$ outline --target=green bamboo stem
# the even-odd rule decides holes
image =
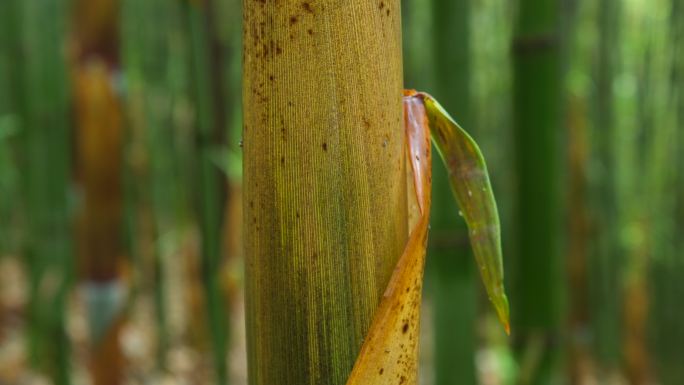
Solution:
[[[404,247],[407,234],[406,184],[401,94],[402,84],[399,0],[372,2],[357,0],[341,2],[328,0],[272,2],[244,1],[243,67],[244,163],[244,224],[246,255],[246,302],[249,384],[345,384],[393,268]]]
[[[676,116],[675,121],[676,127],[683,127],[684,123],[684,48],[682,48],[684,44],[684,4],[679,0],[672,0],[671,15],[672,37],[671,43],[674,48],[672,54],[674,59],[672,69],[672,75],[674,86],[674,95]],[[684,164],[684,133],[680,128],[676,136],[677,140],[676,144],[678,157],[676,159],[677,164]],[[684,201],[678,199],[676,208],[677,228],[684,228]],[[677,168],[676,187],[678,194],[684,193],[684,171],[681,167]],[[684,240],[680,238],[681,244],[684,247]]]
[[[597,48],[598,64],[596,69],[595,120],[595,153],[597,176],[592,182],[592,192],[596,199],[593,203],[592,211],[596,214],[593,219],[596,227],[599,231],[590,260],[590,269],[592,321],[594,339],[593,352],[604,368],[615,369],[620,364],[621,316],[621,266],[621,253],[618,240],[618,216],[616,175],[617,171],[615,142],[617,133],[613,89],[614,77],[617,70],[618,59],[620,0],[605,0],[599,4],[598,24],[600,29],[599,43]]]
[[[151,253],[140,265],[144,275],[153,277],[153,285],[143,288],[152,291],[157,326],[157,360],[159,367],[165,368],[169,339],[164,251],[161,238],[170,230],[176,209],[173,203],[178,194],[177,183],[173,178],[174,172],[171,166],[175,155],[173,148],[173,128],[171,116],[171,100],[173,93],[169,76],[169,35],[172,28],[173,6],[178,4],[161,0],[144,1],[124,0],[122,4],[123,35],[122,40],[122,56],[128,84],[128,112],[132,123],[131,129],[137,136],[138,144],[144,150],[148,160],[143,166],[146,180],[141,182],[145,186],[138,198],[146,208],[151,227],[149,236],[154,240]]]
[[[16,90],[16,81],[18,61],[15,55],[15,46],[19,41],[16,35],[15,1],[5,1],[0,6],[0,196],[6,197],[0,200],[0,258],[11,249],[11,238],[14,216],[16,212],[16,204],[18,197],[16,186],[18,177],[14,163],[11,139],[19,128],[19,119],[16,102],[12,90]]]
[[[210,331],[214,357],[214,365],[218,384],[228,384],[227,349],[229,326],[225,311],[225,300],[221,295],[219,279],[221,260],[221,238],[224,192],[225,179],[212,158],[212,152],[216,151],[220,146],[225,123],[218,111],[222,109],[222,86],[219,63],[215,53],[211,49],[213,20],[210,16],[213,9],[212,2],[208,1],[204,4],[192,4],[187,7],[192,51],[195,99],[197,109],[198,123],[196,131],[196,143],[199,160],[197,164],[197,187],[196,208],[201,231],[202,271]]]
[[[681,251],[684,246],[679,231],[684,225],[684,203],[679,198],[684,192],[684,171],[679,167],[675,167],[663,196],[666,206],[658,218],[666,230],[665,236],[660,238],[655,250],[650,269],[651,327],[651,352],[654,358],[655,376],[659,382],[664,384],[675,383],[684,377],[684,369],[677,359],[683,355],[684,332],[680,327],[683,312],[678,306],[684,293],[684,287],[679,279],[684,273],[684,263],[681,258]],[[668,138],[669,147],[674,151],[666,168],[671,169],[671,164],[684,164],[684,134],[681,129],[684,119],[684,51],[682,47],[684,40],[684,4],[679,0],[671,0],[668,49],[671,55],[669,76],[670,98],[669,110],[672,114],[672,125],[675,129],[674,135]]]
[[[521,383],[538,384],[552,384],[559,374],[561,333],[564,314],[563,305],[564,283],[563,266],[560,249],[559,140],[561,120],[560,106],[562,81],[559,57],[561,52],[558,26],[559,18],[559,3],[553,0],[522,0],[519,4],[518,16],[513,43],[514,81],[514,121],[518,196],[517,252],[514,273],[513,319],[512,328],[517,341],[522,373]]]
[[[446,171],[435,156],[433,171],[433,210],[431,214],[431,235],[426,268],[431,279],[430,292],[434,302],[435,385],[457,384],[461,385],[476,384],[475,360],[476,334],[474,329],[477,310],[476,274],[473,267],[474,261],[467,238],[467,228],[463,219],[458,216],[459,209],[454,201]],[[470,79],[470,0],[432,0],[435,84],[434,94],[464,127],[469,127]]]
[[[53,382],[60,385],[69,384],[69,345],[65,329],[65,310],[68,290],[72,279],[72,254],[70,240],[71,228],[68,203],[69,169],[69,144],[68,99],[65,60],[63,47],[66,16],[64,2],[59,0],[42,1],[26,0],[21,2],[17,17],[21,22],[24,45],[22,59],[23,115],[21,120],[25,123],[22,132],[25,171],[23,183],[27,217],[26,258],[28,267],[30,295],[28,316],[29,320],[29,351],[30,361],[35,368],[49,375]]]

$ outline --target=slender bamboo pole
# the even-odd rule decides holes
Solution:
[[[16,225],[16,215],[19,211],[18,174],[15,162],[13,140],[20,126],[17,98],[17,92],[20,88],[16,83],[19,74],[20,60],[16,55],[16,46],[20,40],[17,35],[16,1],[4,1],[0,7],[0,196],[4,197],[0,201],[0,257],[9,252],[13,247],[14,236],[16,232],[12,230]]]
[[[672,0],[669,7],[668,43],[665,47],[670,56],[669,70],[659,74],[665,78],[660,85],[669,88],[669,102],[655,105],[665,109],[654,113],[653,118],[658,119],[660,124],[670,122],[673,131],[665,137],[666,144],[653,143],[653,155],[660,154],[666,149],[672,151],[665,163],[659,165],[666,178],[660,197],[660,212],[655,212],[653,218],[658,225],[657,232],[658,236],[657,241],[652,243],[654,258],[650,258],[649,295],[650,307],[648,313],[651,335],[651,344],[649,353],[657,381],[664,384],[675,383],[684,377],[684,368],[676,358],[684,355],[684,331],[680,327],[683,312],[679,306],[684,290],[680,278],[684,272],[684,260],[681,252],[683,245],[680,229],[684,226],[684,203],[680,198],[684,192],[684,171],[679,167],[670,166],[684,164],[684,133],[682,129],[684,122],[684,55],[684,3],[679,0]],[[656,56],[662,59],[669,55],[661,55]],[[666,25],[658,25],[662,29]]]
[[[193,62],[193,75],[195,87],[195,101],[197,109],[198,125],[196,132],[196,142],[199,159],[197,165],[197,188],[196,207],[201,232],[202,272],[211,338],[213,347],[215,372],[218,384],[228,384],[227,358],[227,334],[230,330],[225,311],[225,301],[221,295],[219,279],[221,260],[221,235],[225,179],[212,158],[212,152],[217,150],[221,145],[225,128],[223,109],[223,85],[221,73],[221,61],[212,39],[214,25],[212,15],[214,9],[212,1],[207,0],[203,3],[191,3],[188,7],[188,16]]]
[[[131,0],[122,0],[122,60],[127,82],[127,111],[130,123],[130,140],[127,146],[135,160],[134,169],[142,185],[137,196],[141,213],[135,222],[138,238],[147,237],[147,247],[139,238],[141,255],[137,257],[141,283],[140,290],[152,292],[156,321],[157,352],[157,363],[163,370],[165,366],[169,332],[165,291],[166,287],[161,252],[159,245],[160,225],[164,223],[161,212],[170,212],[169,197],[174,191],[171,183],[166,183],[166,191],[160,192],[160,185],[168,181],[165,165],[160,159],[171,155],[164,152],[164,147],[169,144],[168,134],[161,127],[169,127],[168,90],[165,83],[167,53],[166,40],[169,28],[169,2],[158,0],[143,1]]]
[[[563,319],[563,267],[560,249],[559,139],[561,120],[560,107],[562,82],[561,78],[559,24],[559,2],[554,0],[522,0],[519,4],[518,16],[513,44],[514,64],[514,121],[518,195],[517,207],[518,211],[516,268],[514,269],[513,326],[522,368],[521,383],[536,384],[552,384],[559,376],[561,330]]]
[[[593,350],[596,358],[603,367],[614,370],[620,365],[621,307],[621,256],[624,251],[619,249],[618,234],[618,217],[616,177],[617,172],[616,155],[616,122],[614,108],[615,100],[613,92],[614,77],[617,70],[620,21],[620,0],[605,0],[600,2],[598,11],[599,39],[597,50],[598,61],[596,70],[595,119],[595,160],[596,177],[592,182],[592,195],[596,198],[593,204],[592,211],[597,214],[592,218],[598,231],[591,257],[590,271],[592,319],[592,328],[595,336]]]
[[[243,1],[243,15],[244,215],[246,258],[246,293],[249,379],[251,384],[345,384],[394,265],[402,251],[407,237],[406,176],[401,100],[402,78],[399,0],[363,1],[320,1],[296,0],[277,1]]]
[[[17,3],[23,41],[21,48],[22,71],[22,118],[24,195],[26,202],[27,231],[26,244],[26,258],[29,274],[30,299],[28,309],[29,360],[36,369],[48,375],[55,384],[61,385],[70,383],[70,350],[65,328],[65,310],[68,291],[72,278],[71,224],[69,218],[68,192],[70,179],[68,102],[66,62],[64,51],[66,18],[64,1],[58,0],[41,1],[30,0]]]
[[[475,319],[477,306],[476,277],[465,222],[455,214],[459,211],[453,197],[446,172],[438,157],[434,157],[433,186],[433,201],[435,210],[431,213],[431,233],[427,266],[428,272],[432,278],[431,293],[434,303],[435,385],[457,384],[461,385],[476,384],[475,361]],[[464,127],[469,127],[470,99],[470,0],[432,0],[435,83],[434,94]]]
[[[585,335],[590,323],[589,312],[588,263],[590,234],[588,180],[589,149],[587,105],[586,87],[577,87],[572,81],[572,76],[566,76],[565,83],[567,92],[564,97],[567,143],[567,152],[565,156],[568,171],[564,182],[567,195],[567,208],[566,227],[567,231],[566,250],[564,254],[568,285],[567,321],[568,339],[565,349],[567,356],[566,363],[569,383],[583,383],[590,374],[586,371],[591,351],[591,346]],[[565,22],[563,32],[567,39],[563,49],[562,61],[565,68],[574,72],[587,73],[590,67],[589,60],[591,50],[586,47],[581,38],[582,34],[594,20],[586,15],[592,4],[587,3],[571,3],[564,7]]]
[[[676,136],[677,140],[677,164],[684,164],[684,133],[680,127],[684,127],[684,20],[684,3],[680,0],[671,0],[671,17],[672,37],[671,41],[674,48],[673,56],[674,60],[672,67],[672,76],[674,87],[674,95],[676,115],[675,125],[680,128],[677,132]],[[684,200],[678,199],[676,205],[676,228],[684,228]],[[679,196],[684,193],[684,169],[678,167],[676,187]],[[684,241],[679,243],[684,245]]]
[[[86,298],[91,338],[91,374],[96,385],[117,385],[123,380],[123,356],[119,341],[119,334],[124,321],[123,313],[126,287],[119,269],[122,264],[123,249],[122,241],[123,197],[122,184],[123,126],[120,95],[116,91],[115,81],[119,66],[119,0],[77,0],[73,4],[71,75],[74,92],[74,102],[76,137],[77,178],[83,192],[83,203],[79,217],[79,272]]]

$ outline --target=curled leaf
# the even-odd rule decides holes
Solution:
[[[418,341],[421,295],[431,199],[431,166],[430,127],[434,130],[432,138],[448,170],[451,186],[469,229],[469,236],[485,287],[501,321],[508,334],[509,330],[509,305],[504,290],[499,218],[485,163],[477,145],[469,135],[459,127],[440,105],[429,95],[406,90],[403,102],[408,155],[412,170],[415,192],[420,216],[409,237],[406,247],[394,270],[346,385],[417,384]]]
[[[509,314],[509,304],[505,292],[503,281],[503,268],[499,217],[496,204],[484,159],[476,143],[451,117],[437,101],[426,93],[417,93],[414,97],[420,97],[424,102],[432,133],[432,138],[448,171],[451,187],[468,227],[470,240],[485,288],[501,322],[508,334],[510,333]]]
[[[431,168],[431,149],[425,107],[420,99],[404,98],[404,112],[408,153],[414,177],[414,184],[420,212],[419,220],[411,232],[406,247],[394,270],[348,381],[346,385],[416,384],[417,378],[419,324],[424,262],[425,258],[430,206]]]

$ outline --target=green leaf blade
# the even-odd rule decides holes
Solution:
[[[469,237],[485,288],[501,322],[508,334],[510,332],[509,319],[509,303],[505,293],[499,216],[485,161],[476,143],[454,120],[434,98],[424,93],[419,93],[425,104],[433,140],[449,174],[450,184],[464,219],[468,227]]]

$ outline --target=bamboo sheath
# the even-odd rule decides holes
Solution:
[[[405,157],[402,112],[402,75],[399,0],[370,2],[364,0],[278,1],[244,1],[243,61],[244,167],[244,225],[245,237],[248,355],[250,384],[345,384],[393,268],[404,247],[407,236]]]

